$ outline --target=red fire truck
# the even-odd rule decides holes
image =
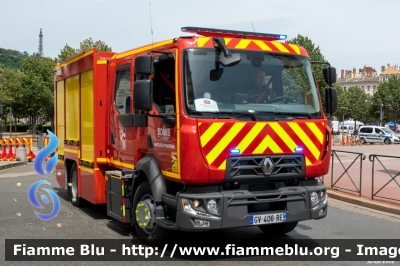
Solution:
[[[258,226],[264,233],[283,234],[294,229],[299,221],[324,218],[327,214],[327,202],[326,187],[318,182],[318,178],[328,172],[332,137],[307,51],[302,47],[284,42],[286,36],[282,35],[203,28],[185,27],[182,31],[194,34],[147,45],[120,53],[100,52],[92,49],[56,66],[55,81],[55,102],[56,134],[59,139],[56,179],[61,187],[67,189],[73,205],[80,206],[84,200],[94,204],[107,204],[108,215],[124,223],[131,223],[142,240],[169,238],[175,230],[198,231],[253,226]],[[328,64],[323,69],[326,82],[331,85],[326,90],[326,108],[329,113],[337,111],[337,91],[331,87],[336,80],[336,70]]]

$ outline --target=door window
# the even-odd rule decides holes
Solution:
[[[130,112],[131,101],[130,90],[130,70],[129,66],[126,66],[119,69],[117,69],[116,76],[115,95],[115,99],[114,103],[117,110],[118,110],[119,114],[129,114]]]

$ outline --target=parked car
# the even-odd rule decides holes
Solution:
[[[359,132],[359,138],[360,144],[371,143],[369,144],[380,143],[390,144],[393,143],[400,143],[400,139],[399,138],[394,132],[389,129],[384,127],[374,126],[361,126]]]
[[[341,134],[343,132],[344,135],[352,135],[354,132],[354,127],[350,125],[345,125],[341,126],[339,130]]]

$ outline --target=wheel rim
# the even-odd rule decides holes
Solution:
[[[386,139],[385,142],[385,144],[390,144],[390,140],[388,139]]]
[[[154,211],[155,213],[155,207],[153,198],[149,195],[144,195],[141,200],[137,203],[135,210],[135,216],[136,222],[138,225],[145,233],[150,234],[156,229],[155,218]]]

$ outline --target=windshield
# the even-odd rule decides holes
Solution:
[[[392,130],[385,128],[381,128],[382,131],[389,134],[393,134],[394,132]]]
[[[278,115],[321,118],[321,111],[319,97],[314,80],[309,59],[303,56],[257,51],[229,50],[233,53],[240,53],[241,62],[231,67],[225,67],[217,62],[225,55],[216,49],[186,49],[183,54],[183,73],[185,106],[189,115],[197,115],[222,114],[227,115],[241,113],[254,116],[258,116],[264,113]]]

